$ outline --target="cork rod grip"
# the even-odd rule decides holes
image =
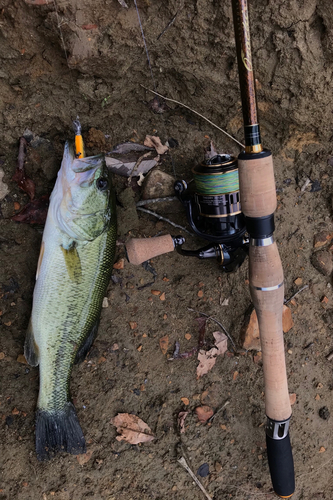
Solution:
[[[138,265],[150,259],[163,254],[170,252],[174,250],[174,243],[171,235],[164,235],[159,237],[149,238],[136,239],[134,238],[127,241],[126,246],[127,254],[129,262],[135,265]]]
[[[262,351],[263,367],[265,387],[265,395],[266,415],[273,420],[280,421],[290,418],[291,414],[291,409],[287,381],[282,324],[282,314],[284,294],[283,277],[283,271],[276,243],[262,247],[250,246],[249,257],[250,262],[249,267],[250,289],[251,297],[257,313]],[[278,288],[273,290],[278,284],[283,284]]]

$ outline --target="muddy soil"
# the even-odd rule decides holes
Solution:
[[[73,369],[71,392],[89,448],[85,463],[70,455],[60,455],[45,464],[37,461],[34,449],[34,413],[38,391],[38,370],[22,363],[24,336],[29,319],[42,226],[16,223],[10,219],[29,199],[11,179],[15,169],[19,138],[29,129],[35,136],[28,149],[26,171],[36,184],[36,197],[51,193],[60,164],[65,139],[73,137],[71,120],[79,115],[90,154],[131,139],[142,143],[147,134],[159,135],[163,143],[173,137],[179,145],[161,158],[160,169],[176,178],[191,180],[191,168],[202,160],[204,148],[212,139],[218,151],[238,155],[240,147],[193,113],[172,102],[162,114],[154,114],[147,104],[153,96],[142,87],[152,88],[199,111],[242,142],[243,138],[241,108],[230,1],[204,0],[138,1],[154,79],[152,83],[134,3],[128,0],[128,10],[116,0],[58,0],[47,5],[31,5],[38,2],[0,0],[0,168],[4,175],[1,193],[0,238],[1,327],[0,346],[0,500],[77,500],[87,498],[98,500],[201,499],[205,497],[176,459],[185,455],[194,473],[207,462],[210,474],[200,479],[213,499],[273,499],[265,446],[263,377],[261,363],[252,351],[244,352],[239,342],[240,327],[251,301],[247,285],[248,260],[233,274],[222,274],[217,262],[186,259],[174,253],[152,259],[156,277],[148,270],[125,262],[124,269],[115,269],[107,294],[109,306],[102,310],[99,334],[85,362]],[[333,499],[332,464],[332,362],[325,359],[332,349],[333,291],[330,271],[319,272],[315,262],[314,236],[321,231],[329,237],[324,249],[329,268],[332,263],[330,235],[333,231],[331,202],[332,184],[332,63],[333,13],[330,0],[252,0],[250,6],[259,112],[264,144],[274,152],[277,189],[276,235],[285,273],[285,295],[288,299],[304,285],[309,285],[289,304],[295,326],[284,336],[290,393],[296,393],[291,430],[296,476],[296,499]],[[189,351],[198,343],[198,310],[221,321],[236,342],[205,377],[196,379],[197,356],[168,362],[177,340],[182,351]],[[141,197],[138,189],[130,206],[119,207],[118,259],[125,257],[122,243],[126,237],[176,233],[170,225],[149,215],[133,211],[133,203]],[[111,420],[118,412],[135,413],[149,425],[157,439],[137,447],[117,440]],[[155,211],[188,228],[183,210],[170,204]],[[209,425],[199,423],[194,409],[204,403],[219,411]],[[188,411],[184,433],[180,435],[176,420],[180,411]],[[114,179],[120,199],[126,187],[126,180]],[[185,234],[189,249],[205,243]],[[168,334],[168,353],[162,354],[159,339]],[[208,344],[217,326],[209,320],[206,335]]]

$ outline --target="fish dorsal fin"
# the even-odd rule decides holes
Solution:
[[[69,276],[72,281],[78,284],[82,282],[82,271],[80,257],[77,250],[75,243],[73,243],[68,249],[64,248],[61,244],[61,249],[64,256],[66,266],[67,270]]]
[[[29,365],[33,366],[37,366],[39,363],[39,350],[34,338],[32,327],[31,319],[30,319],[26,334],[25,342],[24,347],[24,355]]]

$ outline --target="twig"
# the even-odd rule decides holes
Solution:
[[[167,25],[159,35],[158,34],[157,40],[159,40],[164,33],[170,28],[168,27],[171,27],[175,20],[177,16],[179,11],[177,11],[175,15],[173,17],[168,23]]]
[[[232,337],[222,324],[219,321],[212,317],[206,314],[199,311],[193,310],[195,309],[188,308],[189,311],[195,312],[199,314],[208,318],[208,320],[211,320],[217,324],[224,332],[227,336],[229,340],[232,344],[235,350],[237,349],[236,345],[232,338]]]
[[[174,227],[178,228],[184,231],[192,236],[194,236],[193,233],[192,233],[183,227],[179,225],[178,225],[166,218],[150,210],[139,207],[136,209],[146,213],[147,213],[156,217],[160,220],[162,220],[168,223]]]
[[[136,171],[143,160],[145,158],[149,156],[151,152],[150,151],[146,153],[139,157],[134,166],[128,178],[128,185],[130,186],[132,178],[135,172]]]
[[[170,197],[157,198],[142,200],[136,203],[137,208],[138,207],[143,206],[147,204],[155,203],[160,202],[166,202],[175,201],[179,199],[175,196],[168,196]]]
[[[224,409],[229,403],[230,405],[230,401],[227,400],[208,420],[207,423],[211,423],[218,413]]]
[[[227,136],[234,141],[243,148],[245,148],[245,146],[232,136],[224,130],[203,115],[184,104],[180,102],[173,99],[168,98],[158,93],[157,92],[147,88],[141,84],[139,85],[144,88],[146,90],[168,101],[172,102],[181,106],[189,110],[202,118]]]
[[[184,457],[182,457],[177,460],[180,465],[187,471],[193,480],[201,490],[204,494],[208,500],[213,500],[206,490],[197,478],[188,465]]]
[[[329,362],[330,361],[333,359],[333,350],[331,353],[326,356],[326,358]]]
[[[287,304],[300,293],[304,290],[310,287],[308,286],[310,285],[306,285],[304,286],[299,290],[291,297],[290,298],[285,300],[284,302],[285,306]]]

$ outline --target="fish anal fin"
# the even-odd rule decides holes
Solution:
[[[64,256],[67,271],[69,276],[72,281],[78,284],[82,282],[82,271],[80,257],[77,250],[75,243],[67,249],[62,246],[60,247]]]
[[[24,355],[26,359],[29,364],[30,365],[36,367],[39,363],[39,350],[34,338],[32,327],[31,318],[26,332],[26,335],[24,347]]]
[[[90,332],[83,343],[79,348],[76,354],[75,363],[79,363],[79,362],[83,361],[90,349],[96,337],[98,329],[99,323],[99,317],[94,324]]]

